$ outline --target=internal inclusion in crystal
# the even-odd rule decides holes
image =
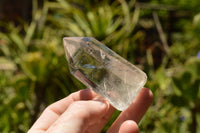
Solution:
[[[116,108],[121,111],[126,109],[131,103],[146,82],[146,74],[139,69],[134,66],[118,55],[101,43],[93,38],[87,37],[65,37],[64,40],[64,46],[66,55],[71,73],[84,84],[88,87],[92,89],[98,94],[104,97]]]

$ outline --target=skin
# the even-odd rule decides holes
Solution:
[[[27,133],[99,133],[108,121],[113,113],[115,109],[105,100],[89,89],[85,89],[74,93],[63,99],[54,103],[46,108],[44,111]],[[143,88],[138,95],[127,109],[122,112],[111,126],[107,132],[108,133],[138,133],[139,131],[138,124],[147,110],[151,104],[153,99],[153,95],[151,91],[147,88]]]

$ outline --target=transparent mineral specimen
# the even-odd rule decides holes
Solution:
[[[63,39],[66,56],[69,66],[71,73],[84,84],[91,89],[101,96],[105,98],[116,108],[121,111],[126,109],[128,107],[144,85],[146,83],[147,77],[145,73],[130,63],[108,48],[100,42],[93,38],[89,37],[66,37]]]

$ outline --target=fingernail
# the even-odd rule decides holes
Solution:
[[[109,103],[104,99],[105,100],[101,100],[97,99],[99,100],[94,100],[97,101],[98,105],[99,103],[103,110],[104,109],[106,113],[109,107]]]

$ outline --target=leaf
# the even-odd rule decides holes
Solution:
[[[173,95],[170,100],[172,101],[170,102],[176,106],[181,107],[189,107],[189,101],[182,96],[179,96]]]
[[[5,45],[6,44],[1,44],[0,42],[0,49],[5,56],[9,57],[11,54],[9,48],[7,44]]]
[[[9,36],[14,43],[14,45],[16,45],[18,47],[19,51],[23,53],[26,52],[26,47],[22,38],[18,33],[12,32],[9,34]]]
[[[190,59],[189,57],[189,61],[188,59],[186,63],[185,62],[185,67],[187,71],[189,71],[192,75],[192,79],[193,81],[198,79],[196,78],[199,78],[200,72],[200,59],[199,59],[196,57],[191,57]]]
[[[169,79],[166,75],[166,70],[162,67],[161,67],[156,71],[155,75],[155,79],[156,79],[158,83],[160,88],[163,90],[165,90],[169,84],[170,80]]]
[[[195,15],[193,19],[193,23],[196,28],[200,28],[200,13],[199,13]]]
[[[92,34],[91,29],[90,29],[87,21],[83,15],[81,11],[81,14],[76,14],[78,13],[74,14],[74,17],[77,23],[85,33],[87,37],[88,36],[92,36]]]
[[[0,70],[2,71],[6,71],[4,70],[9,71],[15,71],[17,69],[16,64],[12,61],[8,59],[5,57],[0,57]]]
[[[57,0],[60,4],[65,10],[71,10],[71,5],[65,0]]]
[[[28,46],[32,38],[36,28],[36,21],[32,21],[26,32],[26,35],[24,39],[25,44]]]
[[[181,81],[176,77],[172,77],[173,82],[177,89],[180,90],[181,94],[183,93],[183,89]]]

